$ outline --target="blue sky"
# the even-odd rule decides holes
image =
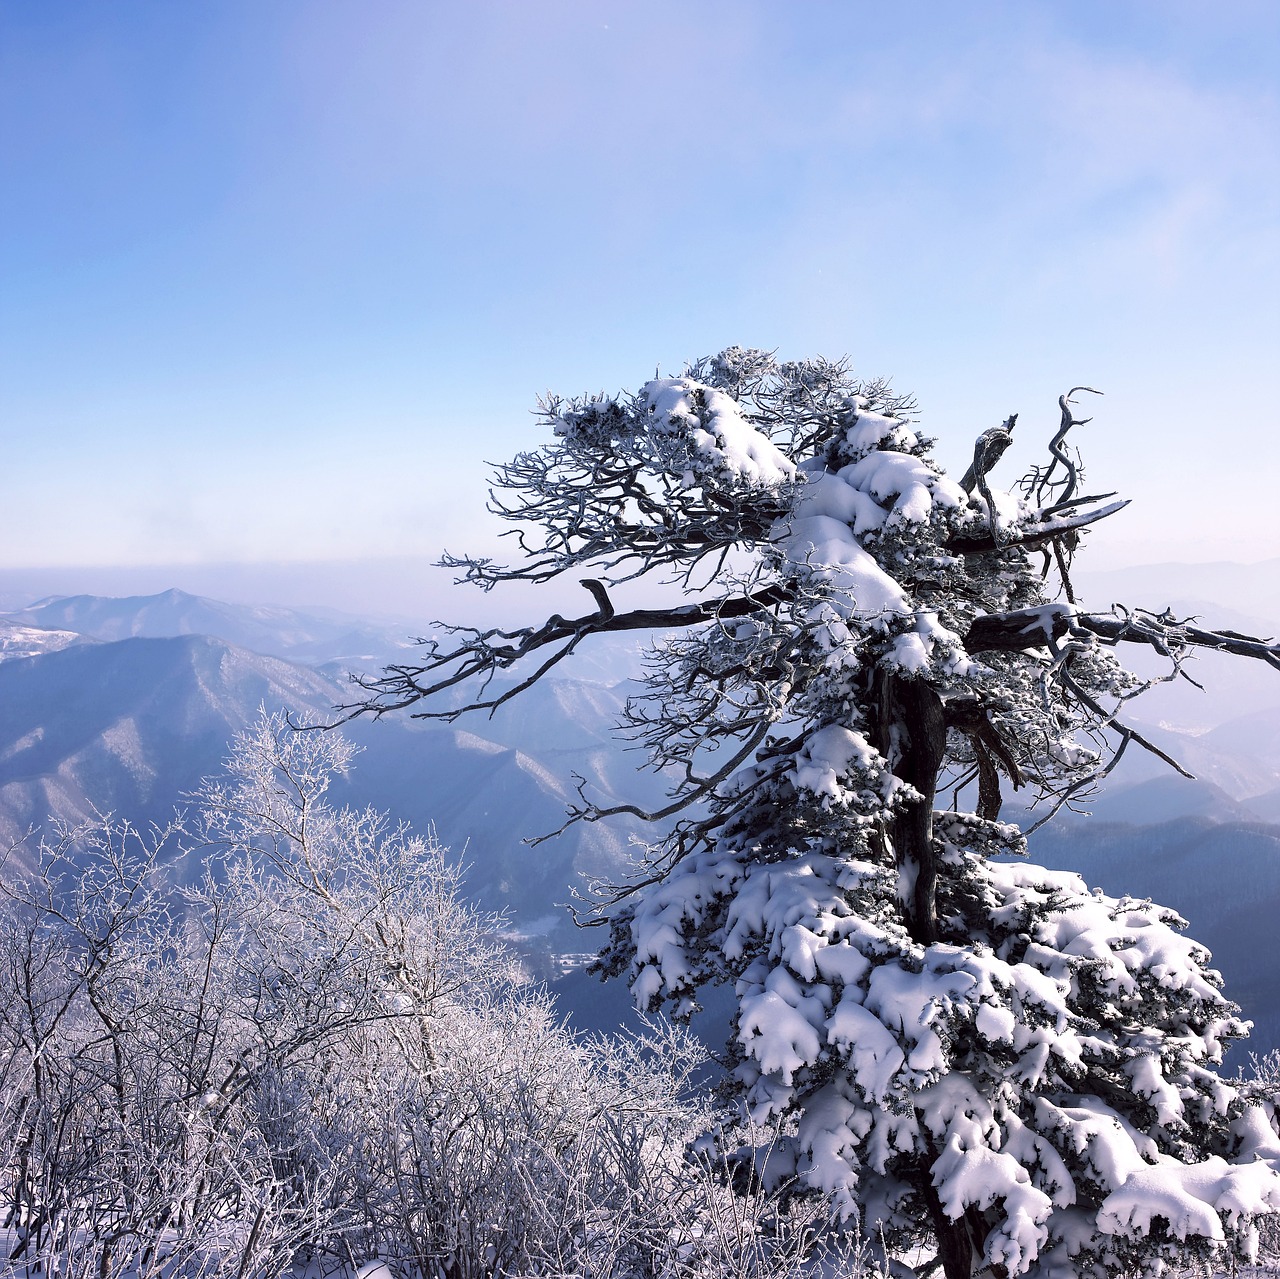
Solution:
[[[540,442],[529,411],[538,392],[626,388],[733,342],[792,355],[850,353],[858,370],[912,390],[948,464],[962,469],[974,435],[1015,409],[1023,414],[1010,479],[1053,429],[1058,392],[1080,381],[1106,390],[1084,439],[1092,486],[1123,490],[1135,504],[1094,539],[1095,564],[1224,559],[1255,561],[1280,554],[1277,350],[1280,346],[1280,7],[1272,3],[750,3],[397,3],[50,3],[0,3],[0,566],[354,558],[485,547],[484,464]]]

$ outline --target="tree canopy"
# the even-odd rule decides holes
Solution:
[[[1164,753],[1124,720],[1125,704],[1147,686],[1118,662],[1121,644],[1147,645],[1168,658],[1170,678],[1196,648],[1215,648],[1280,666],[1276,644],[1138,608],[1084,609],[1070,574],[1088,527],[1127,505],[1111,493],[1088,493],[1074,439],[1084,386],[1065,393],[1046,459],[1005,490],[992,477],[1016,427],[1016,415],[977,437],[971,468],[957,482],[937,466],[910,399],[852,376],[845,361],[783,361],[734,347],[628,395],[544,399],[539,413],[553,440],[498,469],[492,500],[519,548],[512,564],[454,556],[445,560],[482,589],[580,572],[594,609],[519,629],[459,630],[366,684],[359,711],[445,718],[494,708],[545,676],[596,634],[653,632],[645,693],[629,703],[622,728],[671,784],[667,806],[596,806],[584,781],[569,823],[624,812],[672,822],[637,880],[603,894],[603,972],[626,976],[638,1005],[689,1014],[705,985],[732,981],[738,1000],[727,1057],[739,1102],[755,1122],[783,1124],[783,1140],[735,1153],[759,1178],[821,1193],[899,1250],[931,1240],[921,1272],[962,1279],[984,1264],[996,1275],[1111,1275],[1153,1267],[1175,1252],[1250,1251],[1255,1217],[1280,1208],[1280,1145],[1262,1110],[1216,1072],[1225,1045],[1247,1031],[1203,951],[1171,910],[1090,891],[1079,877],[1026,863],[1024,832],[999,818],[1010,789],[1048,816],[1089,796],[1127,748]],[[660,607],[617,610],[612,589],[635,578],[661,583],[671,598]]]

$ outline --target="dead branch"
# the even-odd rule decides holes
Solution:
[[[1168,612],[1114,608],[1110,613],[1080,613],[1068,605],[1051,605],[1001,614],[981,615],[973,621],[965,638],[966,649],[973,654],[992,651],[1022,651],[1046,646],[1075,630],[1111,646],[1123,642],[1147,644],[1165,657],[1193,648],[1209,649],[1261,660],[1280,670],[1280,645],[1273,640],[1255,637],[1224,629],[1215,630],[1198,626],[1192,619],[1180,620]]]
[[[973,555],[987,553],[1013,545],[1030,549],[1040,546],[1115,514],[1129,504],[1129,500],[1122,500],[1083,514],[1055,514],[1035,524],[1030,524],[1019,530],[1009,530],[1001,534],[999,541],[990,533],[978,536],[969,535],[952,537],[946,543],[947,549],[961,555]],[[1083,501],[1067,504],[1071,507],[1079,507]],[[1057,512],[1067,509],[1060,505],[1052,509]]]

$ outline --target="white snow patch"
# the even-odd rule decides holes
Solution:
[[[742,416],[737,402],[726,393],[700,384],[686,377],[653,380],[643,386],[639,396],[659,432],[684,437],[692,447],[694,467],[722,471],[754,487],[769,487],[795,479],[797,467],[763,434],[752,427]],[[692,487],[692,469],[684,470],[683,480],[686,487]]]

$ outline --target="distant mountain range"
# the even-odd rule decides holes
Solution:
[[[210,635],[251,651],[314,665],[347,662],[363,669],[403,658],[414,646],[411,639],[396,630],[371,625],[337,612],[229,604],[171,589],[155,595],[112,598],[90,595],[52,596],[6,615],[7,623],[74,634],[101,641],[117,641],[129,638],[166,638],[190,635]]]
[[[165,822],[186,793],[219,770],[232,736],[266,707],[333,722],[335,705],[352,699],[354,689],[338,672],[352,636],[394,642],[375,629],[363,631],[348,618],[227,605],[171,591],[157,596],[115,600],[89,596],[42,601],[4,619],[15,635],[30,636],[0,662],[0,837],[6,844],[52,817],[75,822],[109,810],[141,825]],[[352,774],[331,792],[337,802],[374,806],[437,834],[469,867],[468,886],[488,907],[509,913],[515,930],[543,936],[546,945],[572,952],[583,948],[560,905],[581,875],[615,877],[624,873],[638,822],[581,825],[532,851],[521,840],[559,828],[574,791],[573,774],[587,775],[605,798],[658,798],[662,785],[650,777],[632,785],[632,763],[611,741],[610,727],[625,701],[625,688],[588,681],[554,680],[536,687],[493,717],[458,726],[420,725],[406,717],[350,723],[342,730],[363,748]],[[257,652],[219,635],[185,633],[199,623],[255,643]],[[319,665],[269,654],[307,652]],[[83,626],[88,634],[69,633],[67,624]]]
[[[53,816],[75,821],[108,809],[139,823],[162,822],[203,777],[218,771],[233,733],[251,722],[261,706],[326,718],[354,692],[344,673],[415,658],[413,641],[394,627],[326,611],[234,605],[170,589],[152,596],[44,598],[0,617],[0,839],[10,840]],[[469,867],[468,887],[485,905],[510,912],[512,931],[546,954],[590,951],[598,938],[576,933],[560,906],[580,876],[624,875],[633,840],[656,834],[635,820],[581,825],[532,850],[521,840],[559,827],[577,775],[589,778],[599,797],[654,804],[665,789],[612,735],[637,667],[635,644],[600,642],[564,667],[566,678],[543,681],[490,717],[467,717],[452,725],[400,717],[351,723],[345,730],[363,749],[354,772],[332,792],[337,802],[372,805],[438,834]],[[1280,1046],[1280,951],[1272,940],[1280,910],[1280,825],[1280,756],[1280,678],[1256,663],[1223,664],[1231,693],[1174,690],[1200,708],[1192,715],[1151,716],[1145,730],[1198,774],[1191,783],[1133,747],[1086,818],[1064,812],[1034,838],[1033,857],[1076,870],[1108,891],[1149,895],[1183,912],[1229,977],[1229,990],[1259,1022],[1257,1046]],[[624,997],[576,974],[558,984],[567,1001],[594,1027],[616,1021]],[[1133,709],[1149,715],[1145,697]]]

